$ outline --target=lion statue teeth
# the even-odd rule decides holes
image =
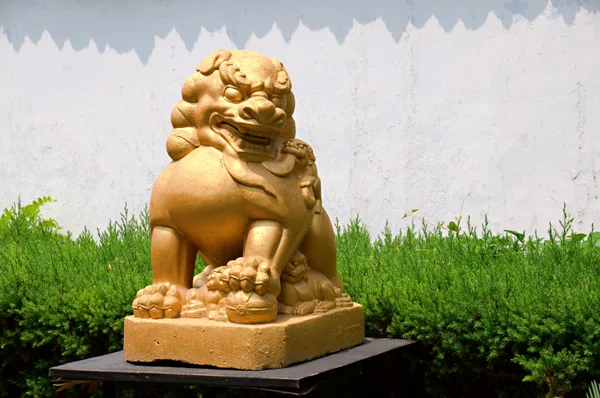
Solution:
[[[295,104],[291,81],[281,62],[247,50],[228,51],[220,50],[209,55],[183,84],[182,99],[171,112],[172,131],[167,140],[166,149],[172,160],[157,178],[151,194],[150,213],[153,284],[139,291],[133,304],[134,316],[143,318],[206,317],[210,319],[240,323],[262,323],[272,321],[278,312],[300,314],[325,311],[349,303],[336,269],[335,231],[321,201],[321,182],[318,176],[313,150],[308,144],[295,138],[296,130],[293,115]],[[197,254],[208,265],[200,275],[193,276]],[[290,280],[290,272],[306,272],[306,277]]]

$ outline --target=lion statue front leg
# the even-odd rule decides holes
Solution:
[[[281,291],[281,274],[286,264],[298,245],[298,236],[302,237],[306,231],[287,230],[282,223],[268,220],[252,222],[244,246],[244,253],[242,257],[228,262],[223,272],[224,276],[219,279],[229,282],[225,287],[221,284],[219,288],[225,290],[230,290],[224,301],[225,312],[230,321],[238,323],[260,323],[272,321],[278,313],[278,297]],[[311,219],[307,216],[302,229],[307,229]]]
[[[151,253],[154,279],[153,284],[138,291],[132,306],[135,315],[142,318],[174,318],[178,316],[184,303],[183,299],[191,286],[197,250],[193,245],[173,228],[158,226],[152,226]]]

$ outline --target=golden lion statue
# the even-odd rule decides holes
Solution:
[[[133,304],[134,316],[144,318],[207,317],[211,319],[241,323],[259,323],[272,321],[278,313],[305,315],[314,311],[323,312],[338,306],[353,306],[350,298],[344,292],[336,268],[335,237],[331,222],[321,203],[321,183],[317,173],[314,153],[308,144],[295,138],[295,123],[293,117],[295,103],[291,82],[282,63],[250,51],[221,51],[209,55],[183,85],[182,98],[171,114],[173,129],[167,141],[167,151],[172,160],[159,175],[152,190],[150,208],[153,284],[139,291]],[[201,274],[193,276],[197,253],[207,265]]]

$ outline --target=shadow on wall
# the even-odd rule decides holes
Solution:
[[[490,13],[494,13],[509,30],[516,15],[531,21],[546,11],[550,19],[562,17],[566,24],[574,23],[577,11],[600,12],[600,0],[356,0],[244,0],[183,0],[157,1],[135,0],[79,0],[22,0],[10,2],[0,2],[0,32],[6,36],[17,52],[27,38],[36,44],[47,30],[60,49],[68,41],[75,50],[86,48],[92,39],[101,51],[107,46],[121,53],[134,50],[142,62],[146,64],[153,49],[156,36],[164,37],[175,28],[188,50],[192,50],[202,30],[213,32],[224,29],[231,40],[238,48],[243,48],[251,36],[263,37],[276,25],[288,43],[300,23],[312,30],[329,29],[341,44],[355,22],[363,24],[382,18],[394,40],[399,41],[409,23],[419,29],[433,16],[445,30],[450,31],[460,20],[468,30],[482,27]]]

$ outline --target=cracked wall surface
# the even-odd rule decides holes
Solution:
[[[314,1],[147,2],[135,1],[1,1],[0,5],[0,206],[8,207],[20,197],[24,203],[46,194],[58,200],[44,211],[76,234],[85,226],[94,231],[120,216],[126,202],[133,214],[147,205],[153,181],[168,161],[164,143],[171,129],[168,116],[179,99],[181,85],[207,53],[219,48],[248,48],[282,60],[292,79],[297,104],[295,116],[299,138],[313,144],[323,185],[323,201],[330,214],[344,224],[358,215],[376,235],[388,219],[393,230],[409,224],[403,213],[418,208],[417,214],[433,222],[449,221],[458,215],[464,198],[464,213],[479,225],[487,212],[492,230],[510,229],[545,232],[550,221],[559,221],[564,201],[576,221],[576,228],[585,232],[600,219],[600,0],[489,0],[445,2],[376,0],[368,2],[333,1],[327,8]]]

